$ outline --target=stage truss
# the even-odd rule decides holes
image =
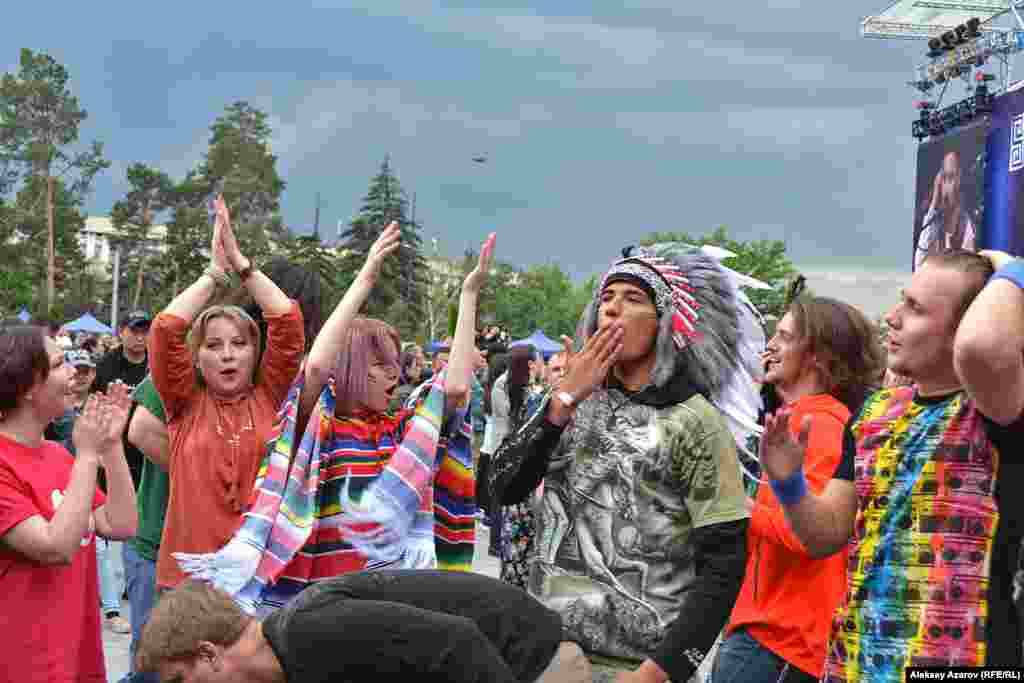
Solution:
[[[939,36],[974,17],[980,18],[984,28],[989,26],[993,20],[1008,13],[1016,13],[1024,4],[1024,0],[975,0],[963,1],[941,0],[898,0],[878,15],[865,18],[861,26],[862,35],[866,37],[888,39],[926,39]],[[1024,30],[1024,21],[1018,27]]]
[[[923,98],[917,104],[922,110],[919,121],[914,123],[914,136],[921,140],[921,132],[931,129],[933,135],[952,125],[965,123],[975,116],[990,111],[992,97],[998,93],[1016,89],[1024,83],[1012,83],[1013,57],[1024,49],[1024,0],[897,0],[879,14],[865,18],[861,24],[861,35],[871,38],[928,41],[927,59],[913,69],[913,79],[907,83]],[[951,82],[962,80],[967,98],[941,110],[942,101]]]

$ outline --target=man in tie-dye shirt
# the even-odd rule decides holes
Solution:
[[[826,556],[849,544],[848,591],[833,621],[823,681],[903,682],[907,666],[1020,666],[1022,633],[1012,602],[1012,577],[1024,519],[1021,503],[1011,498],[1024,482],[1019,454],[1024,434],[1024,262],[999,253],[953,251],[931,255],[914,274],[899,303],[887,316],[889,369],[914,380],[912,385],[886,388],[869,397],[846,429],[843,459],[821,496],[808,492],[803,473],[804,435],[794,441],[781,419],[766,426],[762,461],[792,528],[813,555]]]

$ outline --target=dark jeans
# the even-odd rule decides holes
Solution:
[[[130,647],[131,672],[120,683],[159,683],[158,675],[154,674],[134,673],[135,656],[142,628],[145,624],[156,602],[156,563],[139,555],[129,541],[124,544],[124,563],[130,613],[132,636]]]
[[[819,679],[799,669],[760,644],[743,629],[738,629],[721,643],[712,667],[711,683],[814,683]]]

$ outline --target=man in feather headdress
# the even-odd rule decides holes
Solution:
[[[701,663],[725,623],[743,579],[749,515],[737,451],[752,428],[760,403],[755,383],[764,338],[753,311],[723,268],[701,250],[679,245],[658,245],[643,249],[631,248],[607,271],[581,321],[582,349],[574,353],[567,338],[567,372],[531,420],[507,439],[494,457],[490,478],[491,490],[506,504],[522,501],[543,480],[545,485],[539,512],[537,553],[530,575],[530,592],[561,615],[568,637],[586,649],[602,681],[617,673],[619,681],[686,682]]]

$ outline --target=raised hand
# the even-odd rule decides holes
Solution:
[[[766,417],[763,433],[760,444],[760,458],[761,466],[770,479],[777,481],[785,481],[803,467],[810,432],[811,418],[806,415],[801,422],[798,440],[794,440],[788,425],[790,415],[786,412],[781,410]]]
[[[78,457],[90,457],[100,459],[109,444],[109,436],[111,417],[111,411],[103,396],[95,394],[88,398],[82,412],[75,421],[72,438]]]
[[[381,271],[384,263],[401,245],[401,232],[398,222],[392,220],[371,246],[361,272],[370,282],[375,282]]]
[[[478,294],[484,287],[489,277],[492,258],[496,241],[496,233],[491,233],[485,241],[481,249],[477,266],[466,277],[463,284],[463,291],[469,293]]]
[[[214,203],[216,216],[211,246],[211,265],[220,270],[226,272],[231,270],[231,263],[227,256],[222,239],[223,223],[221,208],[226,212],[222,196],[218,196]]]
[[[566,357],[566,370],[558,388],[572,395],[577,404],[586,398],[605,381],[608,373],[618,359],[623,335],[623,329],[620,323],[614,323],[601,329],[587,341],[579,353],[573,350],[573,339],[567,336],[561,336]]]
[[[231,269],[240,272],[249,266],[250,262],[241,252],[231,224],[230,213],[222,195],[219,195],[215,202],[215,207],[217,219],[216,224],[219,229],[220,241],[225,255]]]

